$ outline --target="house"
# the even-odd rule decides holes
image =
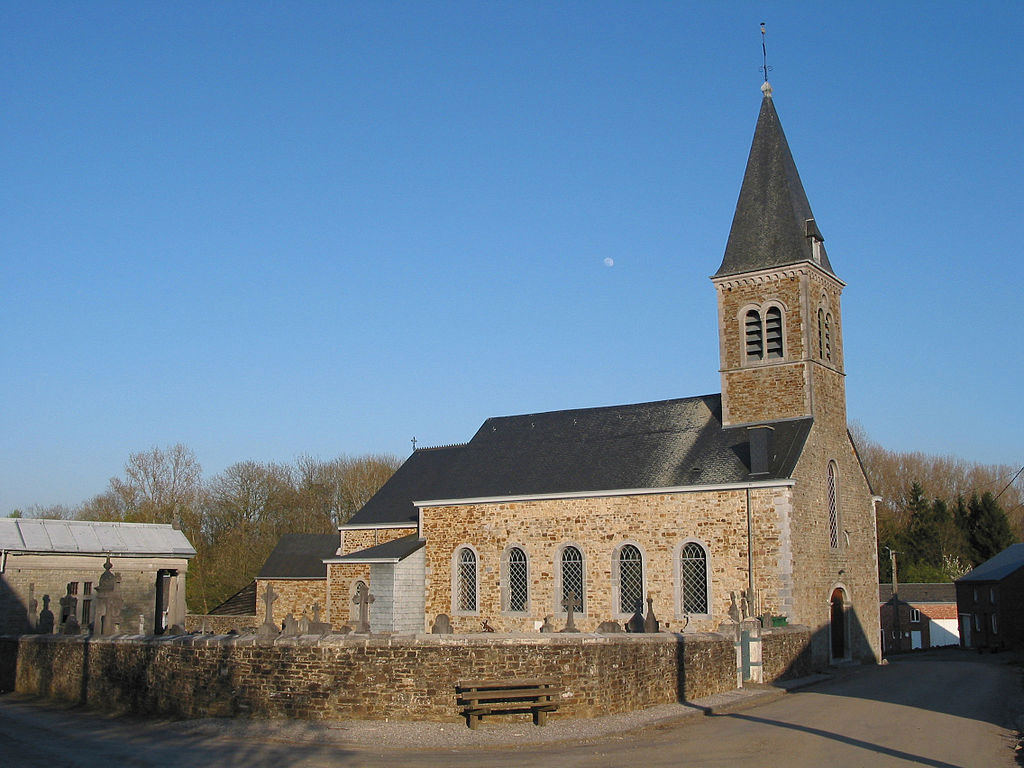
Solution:
[[[571,610],[576,627],[591,632],[606,622],[624,624],[639,611],[651,611],[672,631],[712,631],[739,615],[810,626],[814,631],[813,651],[818,662],[879,658],[879,617],[874,498],[847,429],[841,292],[844,286],[828,256],[766,83],[724,258],[711,279],[717,295],[721,393],[643,403],[489,418],[466,444],[417,449],[380,490],[340,531],[338,554],[325,558],[327,619],[336,625],[355,620],[354,593],[365,583],[374,599],[368,615],[373,632],[424,632],[443,616],[456,632],[535,632],[547,622],[565,625]],[[683,350],[681,329],[666,332],[668,348]]]
[[[182,532],[168,525],[132,523],[0,518],[0,634],[18,634],[30,632],[58,632],[70,619],[83,631],[96,623],[97,589],[103,583],[115,583],[119,602],[118,616],[111,615],[105,630],[162,634],[165,629],[185,621],[185,580],[189,561],[197,553]]]
[[[961,645],[967,648],[995,650],[1024,646],[1024,544],[1014,544],[978,566],[955,582]]]
[[[941,646],[958,645],[960,640],[958,628],[955,585],[951,583],[904,583],[898,585],[898,594],[894,595],[892,584],[880,584],[879,592],[882,654]]]

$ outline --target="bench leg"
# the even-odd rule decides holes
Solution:
[[[546,721],[547,711],[542,709],[534,710],[534,721],[535,725],[540,726],[546,725]]]
[[[468,725],[470,729],[477,729],[478,724],[480,715],[467,714]]]

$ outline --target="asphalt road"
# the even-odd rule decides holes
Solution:
[[[788,768],[831,766],[965,766],[983,768],[1014,766],[1015,722],[1024,711],[1020,668],[985,657],[951,653],[925,656],[876,667],[863,667],[839,678],[742,712],[700,718],[589,742],[449,750],[383,749],[377,744],[344,736],[344,730],[306,727],[301,738],[274,722],[238,724],[220,720],[214,728],[188,723],[110,717],[0,696],[0,766],[152,766],[165,765],[222,766],[415,766],[421,768],[456,766],[641,766],[645,768],[692,766],[782,765]]]

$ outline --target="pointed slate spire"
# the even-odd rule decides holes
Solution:
[[[761,87],[764,94],[740,193],[722,264],[714,276],[717,277],[809,261],[816,264],[829,273],[833,273],[823,246],[823,240],[814,222],[813,215],[773,103],[771,86],[767,82]]]

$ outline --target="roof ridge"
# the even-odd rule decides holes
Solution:
[[[671,398],[633,403],[625,403],[577,408],[563,409],[526,413],[512,414],[487,418],[484,423],[512,419],[520,419],[530,417],[538,417],[562,414],[596,412],[626,408],[632,408],[648,406],[663,405],[668,403],[706,400],[707,398],[720,397],[722,393],[712,393],[701,395],[678,398]]]

